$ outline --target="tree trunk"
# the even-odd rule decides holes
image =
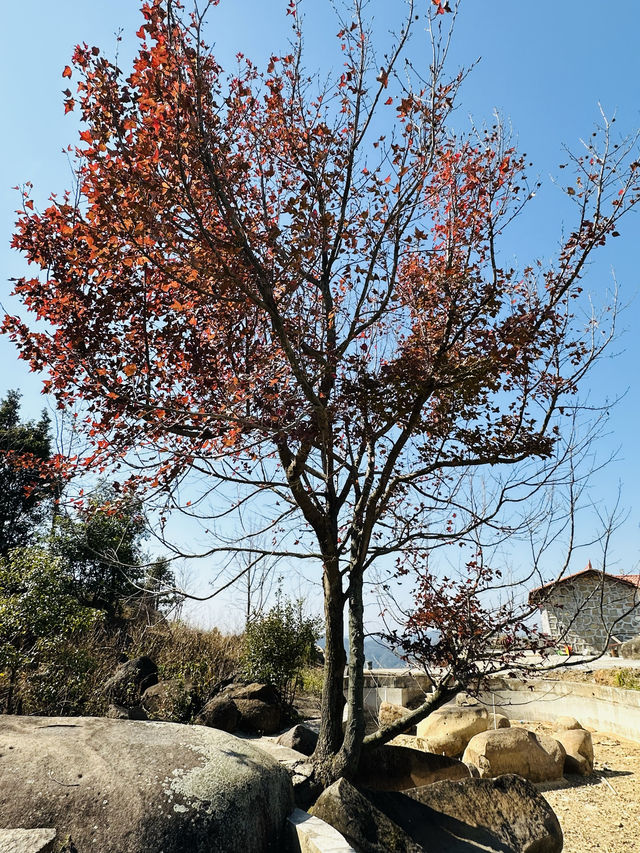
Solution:
[[[357,770],[362,744],[365,734],[365,726],[363,690],[364,684],[364,627],[363,584],[362,569],[356,568],[351,571],[349,591],[349,652],[348,673],[349,677],[347,701],[348,714],[344,739],[342,747],[344,772],[346,776],[354,775]]]
[[[401,718],[378,730],[365,738],[362,747],[363,751],[370,752],[387,743],[392,739],[420,721],[439,708],[455,696],[460,689],[460,684],[439,685],[427,698],[424,703]]]
[[[342,716],[344,704],[343,686],[346,657],[344,646],[344,601],[342,589],[342,580],[336,563],[326,563],[323,577],[325,628],[325,653],[324,678],[321,708],[321,723],[317,747],[312,757],[316,764],[332,764],[342,744],[343,737],[342,726]]]

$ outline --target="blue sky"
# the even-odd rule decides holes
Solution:
[[[512,125],[520,150],[525,151],[542,186],[526,217],[511,234],[507,248],[520,263],[534,257],[551,258],[571,209],[569,199],[554,179],[563,177],[557,166],[567,160],[563,145],[576,150],[598,120],[598,102],[609,116],[616,114],[619,132],[628,134],[640,126],[640,53],[637,42],[640,25],[640,4],[635,0],[606,4],[598,0],[535,0],[463,0],[451,55],[451,68],[482,58],[464,85],[455,122],[464,128],[471,117],[479,124],[490,123],[495,109]],[[8,248],[18,197],[9,187],[30,180],[35,184],[34,197],[38,202],[71,184],[69,166],[60,149],[77,140],[76,114],[64,117],[61,90],[67,86],[60,75],[76,43],[83,40],[112,56],[116,46],[115,31],[123,29],[119,63],[126,70],[137,41],[134,34],[141,21],[135,0],[57,0],[25,0],[5,5],[0,60],[5,129],[0,140],[1,270],[0,300],[7,311],[19,310],[9,296],[8,279],[26,271],[22,259]],[[592,264],[584,284],[599,304],[615,274],[624,308],[619,321],[620,336],[590,379],[590,397],[599,402],[623,395],[622,401],[610,410],[608,434],[598,448],[603,458],[617,449],[619,458],[593,479],[592,494],[611,504],[621,483],[623,504],[631,514],[615,538],[613,571],[632,571],[640,559],[639,501],[640,451],[638,442],[640,339],[640,216],[637,212],[624,221],[621,234]],[[231,67],[234,54],[240,50],[259,61],[282,48],[291,22],[284,17],[285,0],[224,0],[211,14],[207,36],[223,66]],[[335,54],[333,36],[337,29],[327,0],[307,0],[307,63],[311,71]],[[39,394],[39,379],[21,366],[9,341],[0,338],[0,396],[12,387],[23,390],[25,415],[36,416],[46,402]],[[369,8],[382,39],[405,7],[403,0],[373,0]],[[421,59],[421,46],[416,39],[413,56]]]

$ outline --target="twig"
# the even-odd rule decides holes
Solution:
[[[600,778],[611,790],[616,796],[619,796],[618,792],[614,789],[610,782],[602,775],[600,773]]]

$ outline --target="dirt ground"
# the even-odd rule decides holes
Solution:
[[[611,734],[591,730],[594,749],[594,773],[587,777],[567,776],[563,781],[535,785],[554,810],[560,822],[564,835],[564,853],[638,853],[640,849],[640,743],[627,740]],[[523,726],[533,731],[553,734],[549,723],[524,723]]]
[[[589,777],[567,776],[562,781],[535,785],[556,812],[564,834],[564,853],[640,853],[640,742],[630,741],[615,735],[591,729],[594,750],[594,772]],[[574,681],[592,681],[603,684],[613,684],[613,673],[604,671],[584,672],[574,670],[568,673],[559,673],[554,677]],[[553,734],[551,723],[525,723],[519,724],[535,732]],[[308,697],[308,706],[304,710],[309,717],[318,712],[318,701]]]

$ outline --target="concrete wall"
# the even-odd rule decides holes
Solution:
[[[606,577],[603,582],[602,576],[595,572],[561,582],[550,592],[545,600],[541,614],[543,630],[560,643],[571,645],[579,653],[599,652],[605,650],[609,632],[622,642],[640,634],[640,590],[633,585]]]
[[[541,679],[528,681],[496,679],[479,698],[491,711],[495,705],[495,710],[513,720],[553,720],[562,715],[572,716],[585,726],[640,742],[640,691],[621,689],[586,683],[575,683]]]
[[[426,673],[398,672],[383,670],[369,670],[364,672],[364,705],[367,710],[376,714],[382,702],[387,702],[398,705],[407,706],[410,702],[425,697],[432,689],[432,681]],[[344,693],[347,697],[348,677],[344,678]]]

